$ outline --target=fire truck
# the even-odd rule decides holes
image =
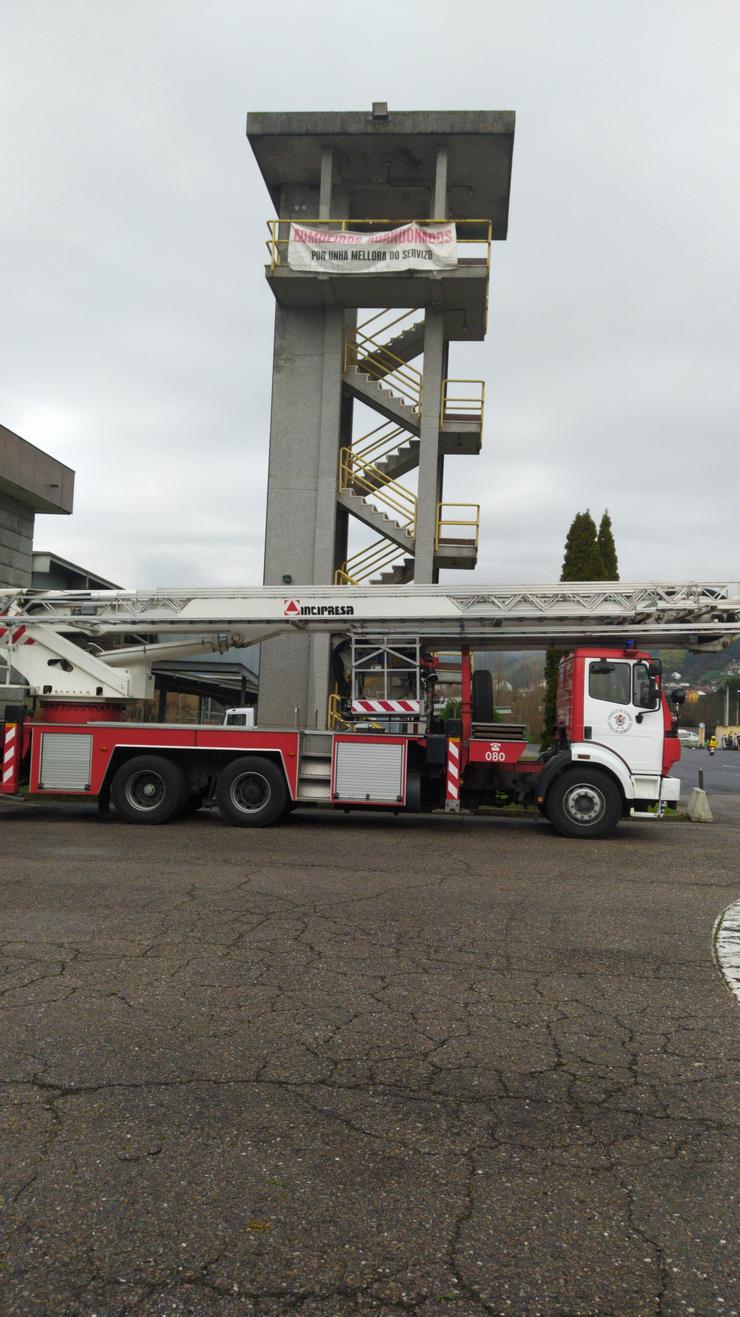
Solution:
[[[248,828],[276,824],[298,807],[414,813],[494,811],[511,803],[528,806],[566,837],[595,839],[609,835],[623,818],[655,819],[678,802],[679,780],[670,773],[680,755],[678,707],[684,693],[664,691],[660,664],[649,652],[664,645],[721,650],[740,632],[740,586],[737,582],[624,584],[600,582],[545,586],[306,587],[292,599],[275,588],[80,592],[9,590],[0,591],[0,652],[8,679],[25,683],[25,701],[7,708],[0,728],[3,796],[91,799],[129,823],[160,824],[205,805],[215,805],[227,822]],[[153,696],[152,663],[303,632],[331,635],[338,683],[324,725],[303,726],[298,708],[291,727],[159,724],[125,721],[127,702]],[[490,673],[472,662],[479,651],[561,648],[558,683],[556,743],[541,755],[528,746],[525,727],[496,721]],[[448,667],[450,652],[459,656],[460,717],[442,718],[435,695],[441,653]]]

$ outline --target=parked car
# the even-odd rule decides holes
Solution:
[[[678,732],[678,736],[681,743],[682,747],[693,748],[699,748],[701,744],[699,733],[694,729],[683,729],[679,728]]]

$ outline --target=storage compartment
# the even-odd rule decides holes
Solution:
[[[356,803],[379,803],[392,804],[405,802],[406,768],[406,742],[390,743],[379,738],[369,742],[354,738],[350,741],[335,741],[332,794],[334,800]]]
[[[38,789],[77,792],[89,791],[92,735],[84,733],[47,732],[42,735],[40,768]]]

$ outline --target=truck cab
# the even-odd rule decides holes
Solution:
[[[662,689],[660,664],[647,654],[628,648],[577,649],[561,661],[558,679],[557,702],[558,751],[569,756],[571,762],[608,773],[619,785],[624,801],[632,814],[646,814],[677,803],[680,783],[668,774],[681,755],[676,719],[669,708]]]

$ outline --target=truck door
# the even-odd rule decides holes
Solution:
[[[660,775],[662,770],[663,722],[659,701],[649,707],[650,680],[647,665],[639,661],[590,659],[584,689],[584,738],[590,726],[592,741],[610,748],[624,760],[633,774]]]

